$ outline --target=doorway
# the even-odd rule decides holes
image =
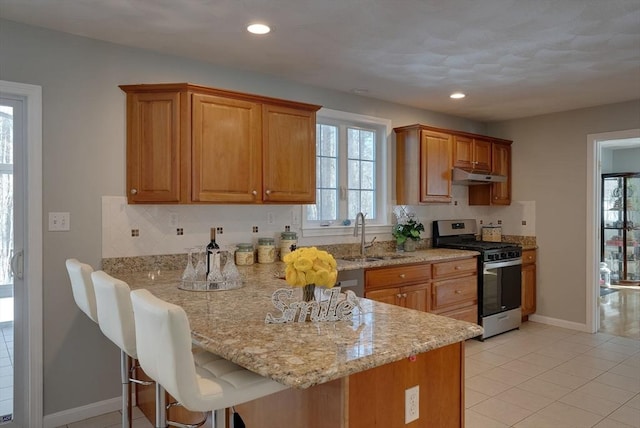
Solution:
[[[4,321],[0,325],[0,361],[3,365],[0,371],[0,423],[2,428],[42,427],[42,408],[42,234],[41,87],[5,81],[0,81],[0,129],[3,133],[0,139],[0,255],[0,298],[3,304],[0,315]]]
[[[586,263],[587,269],[586,304],[587,325],[593,333],[603,330],[603,332],[630,337],[640,337],[640,331],[636,328],[626,328],[636,324],[639,318],[640,310],[638,306],[640,291],[636,291],[620,289],[602,290],[599,284],[599,273],[601,253],[601,241],[600,230],[602,218],[602,183],[601,174],[607,172],[607,162],[610,162],[610,155],[612,150],[621,150],[632,149],[640,147],[640,129],[589,135],[587,147],[587,234]]]

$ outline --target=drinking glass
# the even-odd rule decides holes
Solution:
[[[192,260],[193,248],[187,248],[187,263],[186,267],[183,272],[182,277],[182,282],[193,282],[196,278],[196,271],[193,265]]]
[[[204,260],[206,251],[206,247],[194,247],[193,250],[196,254],[196,260],[197,260],[195,268],[195,280],[198,281],[202,281],[202,282],[206,281],[206,265]]]

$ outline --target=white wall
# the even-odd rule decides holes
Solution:
[[[538,246],[538,286],[537,315],[582,324],[586,323],[586,278],[585,253],[586,239],[584,235],[586,228],[586,191],[587,135],[638,128],[640,124],[640,100],[504,122],[488,124],[489,135],[513,140],[513,197],[517,200],[535,201],[536,234]]]
[[[640,172],[640,147],[634,147],[636,148],[618,149],[609,150],[604,148],[602,152],[609,152],[611,157],[611,164],[609,168],[605,170],[605,165],[603,162],[602,169],[602,173],[631,172]]]

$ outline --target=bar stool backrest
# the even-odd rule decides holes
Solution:
[[[125,282],[112,277],[103,271],[96,271],[91,274],[95,290],[98,319],[100,328],[105,336],[132,358],[137,359],[137,349],[135,329],[135,324],[130,296],[130,286]]]
[[[66,259],[66,265],[72,288],[72,293],[77,306],[93,321],[98,323],[95,293],[91,275],[93,268],[89,265],[81,262],[74,258]]]
[[[193,356],[191,350],[192,345],[191,336],[191,331],[186,314],[182,308],[164,301],[155,297],[147,290],[142,289],[132,291],[131,297],[136,321],[135,325],[138,344],[138,358],[141,366],[147,375],[163,386],[172,396],[186,408],[193,411],[206,411],[226,407],[223,402],[223,389],[217,382],[197,375]],[[216,397],[220,399],[220,406],[215,406]]]

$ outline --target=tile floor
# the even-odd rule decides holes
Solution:
[[[5,417],[11,414],[13,410],[12,403],[13,405],[13,322],[0,322],[0,421]]]
[[[519,330],[487,339],[484,343],[472,339],[466,343],[466,428],[502,428],[506,427],[525,428],[640,428],[640,340],[601,333],[588,334],[527,321]],[[102,428],[119,426],[120,412],[114,412],[68,425],[67,428]],[[138,428],[151,428],[149,422],[136,411],[134,425]]]

